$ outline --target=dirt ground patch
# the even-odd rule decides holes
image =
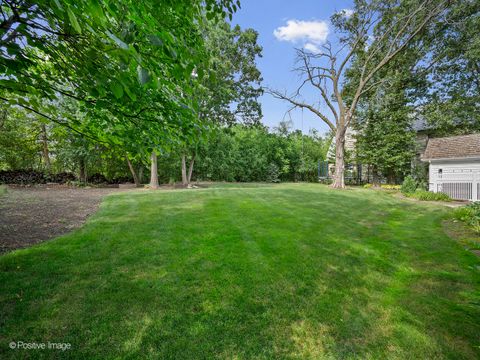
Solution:
[[[81,226],[91,214],[96,211],[103,197],[114,192],[127,191],[116,188],[79,188],[60,186],[50,186],[21,187],[9,186],[6,194],[0,196],[0,254],[8,252],[18,248],[23,248],[43,241],[48,240],[69,232]]]

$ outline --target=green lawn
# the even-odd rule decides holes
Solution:
[[[274,186],[220,186],[208,189],[126,193],[108,197],[97,214],[79,231],[46,243],[0,257],[0,358],[37,358],[59,356],[63,358],[192,359],[269,359],[288,358],[309,359],[480,359],[480,260],[443,233],[441,222],[448,212],[444,208],[401,200],[385,193],[363,189],[335,191],[321,185],[286,184]],[[9,350],[10,341],[71,343],[72,350]]]

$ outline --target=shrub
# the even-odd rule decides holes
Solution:
[[[331,185],[333,183],[333,179],[329,178],[322,178],[324,179],[319,179],[319,183],[327,185]]]
[[[422,201],[451,201],[451,199],[447,194],[439,192],[435,193],[427,191],[421,189],[417,189],[415,192],[411,193],[406,193],[405,195],[409,197],[415,198]]]
[[[270,182],[275,183],[279,183],[280,181],[280,170],[278,166],[274,163],[270,163],[268,167],[267,181]]]
[[[404,194],[410,194],[414,193],[417,188],[417,184],[413,177],[409,175],[405,178],[403,183],[401,187],[401,192]]]
[[[454,217],[459,220],[464,222],[476,232],[480,234],[480,202],[475,202],[460,208],[456,209],[454,213]]]
[[[373,184],[368,183],[363,186],[363,187],[367,189],[372,188]]]
[[[421,189],[427,191],[429,190],[429,187],[428,182],[426,182],[422,180],[423,181],[417,181],[417,189]]]

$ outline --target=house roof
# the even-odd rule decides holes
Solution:
[[[446,159],[480,158],[480,134],[476,134],[439,138],[432,138],[428,140],[426,149],[422,158],[423,160]]]

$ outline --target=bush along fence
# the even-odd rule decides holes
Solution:
[[[401,191],[404,195],[408,197],[415,198],[422,201],[451,201],[450,196],[444,193],[440,192],[435,193],[427,191],[411,176],[407,176],[404,181],[401,187]]]

